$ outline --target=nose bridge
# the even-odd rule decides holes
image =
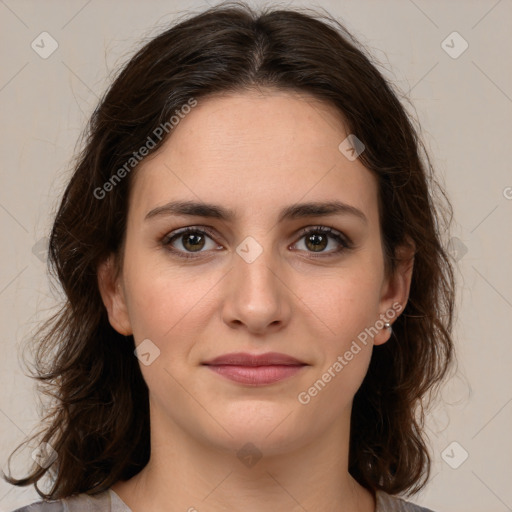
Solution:
[[[235,274],[234,276],[237,280],[237,284],[236,288],[251,296],[258,294],[262,294],[275,295],[278,291],[276,285],[278,280],[276,275],[280,266],[278,260],[275,256],[275,251],[271,244],[271,233],[264,234],[266,235],[247,236],[236,248],[236,255],[234,255]]]
[[[224,310],[225,320],[232,323],[244,323],[250,330],[260,331],[273,324],[282,323],[289,307],[286,303],[286,293],[283,293],[283,278],[279,275],[282,267],[276,254],[276,250],[272,245],[270,231],[266,234],[247,236],[236,248],[236,252],[233,256],[233,268],[230,279],[229,291],[225,297]]]

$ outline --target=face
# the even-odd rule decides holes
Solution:
[[[265,91],[213,96],[202,100],[179,123],[160,150],[141,164],[132,182],[122,272],[115,281],[108,261],[100,267],[99,284],[112,326],[124,334],[132,334],[143,355],[139,365],[149,389],[153,429],[185,432],[207,444],[225,449],[238,449],[249,441],[270,454],[306,445],[349,418],[352,401],[366,374],[374,344],[386,343],[390,332],[381,323],[395,320],[407,300],[412,266],[400,268],[394,276],[385,276],[378,211],[376,178],[358,159],[350,160],[337,148],[347,136],[341,117],[333,108],[308,96],[282,91]],[[219,365],[205,364],[222,355],[237,353],[256,355],[271,353],[285,355],[294,360],[267,359],[255,368],[230,357]],[[199,203],[204,208],[176,208],[175,202]]]

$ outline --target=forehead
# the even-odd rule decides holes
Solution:
[[[301,201],[342,200],[365,211],[368,217],[376,214],[377,188],[375,176],[363,166],[359,160],[350,161],[337,148],[347,136],[342,116],[334,107],[311,96],[290,91],[266,90],[223,94],[198,99],[198,103],[180,120],[159,150],[140,164],[132,182],[131,207],[143,216],[150,209],[174,199],[186,199],[216,203],[227,203],[241,214],[273,212],[278,207]]]

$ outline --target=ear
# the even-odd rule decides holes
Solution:
[[[122,274],[116,275],[115,261],[115,257],[112,253],[108,258],[99,264],[97,270],[98,287],[104,304],[107,310],[110,324],[118,333],[127,336],[132,334],[131,324],[129,318],[124,289],[122,285]]]
[[[413,241],[409,239],[406,243],[396,248],[396,268],[392,275],[385,278],[381,289],[381,296],[379,304],[380,318],[384,322],[388,322],[392,325],[405,308],[409,295],[414,263],[415,245]],[[386,342],[391,336],[391,331],[385,327],[374,336],[374,345],[380,345]]]

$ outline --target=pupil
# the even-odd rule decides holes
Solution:
[[[313,251],[318,252],[323,249],[325,249],[326,245],[327,237],[323,235],[319,234],[311,234],[307,239],[307,241],[312,243],[313,245]],[[316,242],[314,241],[316,238]]]
[[[198,234],[190,234],[185,237],[185,241],[184,244],[187,249],[189,249],[194,250],[194,246],[197,246],[200,242],[202,237],[202,235]],[[204,244],[204,240],[203,243],[199,248],[195,247],[195,249],[201,249]],[[193,246],[191,247],[186,247],[188,246]]]

